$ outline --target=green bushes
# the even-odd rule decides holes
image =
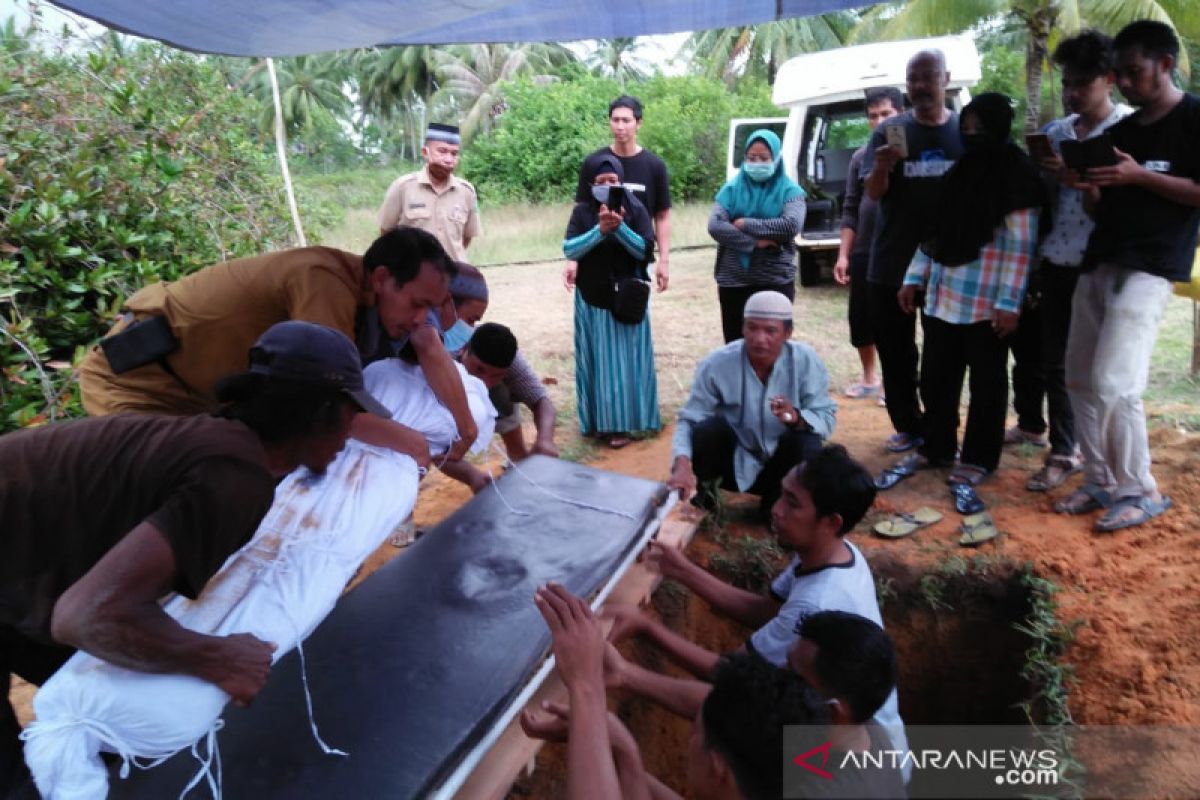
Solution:
[[[739,116],[783,115],[770,101],[767,85],[752,83],[738,94],[731,94],[720,81],[698,77],[659,77],[622,89],[612,80],[582,74],[541,86],[524,80],[508,85],[505,90],[506,109],[494,129],[465,148],[462,173],[478,187],[483,203],[491,205],[509,202],[561,203],[573,199],[580,165],[587,154],[611,141],[607,123],[608,102],[624,92],[641,99],[646,112],[638,141],[662,157],[670,169],[672,194],[676,200],[710,199],[723,182],[729,119]]]
[[[274,166],[252,135],[253,101],[228,87],[200,58],[155,45],[131,46],[112,37],[97,49],[48,55],[9,39],[0,51],[0,341],[0,431],[79,412],[71,367],[107,328],[124,298],[147,282],[178,277],[213,262],[287,245],[287,216]]]

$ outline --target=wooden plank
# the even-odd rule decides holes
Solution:
[[[514,719],[481,761],[455,796],[456,800],[503,800],[523,770],[532,771],[535,758],[543,743],[525,736],[518,719]],[[606,603],[645,605],[662,578],[639,561],[633,564],[614,588]],[[694,535],[703,513],[686,503],[680,503],[662,524],[655,539],[664,545],[685,548]],[[543,701],[566,703],[566,690],[555,669],[547,678],[525,708],[538,711]],[[609,625],[604,623],[606,633]]]

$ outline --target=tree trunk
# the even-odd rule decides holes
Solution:
[[[1026,76],[1026,97],[1025,130],[1028,134],[1035,132],[1041,127],[1041,89],[1044,67],[1048,57],[1048,42],[1057,14],[1053,8],[1044,7],[1035,10],[1023,17],[1028,33],[1025,68]]]

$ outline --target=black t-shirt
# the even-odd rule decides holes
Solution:
[[[951,111],[945,124],[934,126],[919,123],[909,111],[889,119],[874,130],[863,159],[862,176],[868,175],[873,168],[875,150],[887,144],[886,129],[895,126],[904,126],[909,157],[896,164],[890,175],[888,191],[879,200],[875,234],[868,273],[868,281],[898,288],[918,246],[933,224],[943,176],[963,152],[959,131],[958,115]]]
[[[0,436],[0,538],[5,556],[0,561],[0,626],[11,626],[26,636],[48,642],[52,608],[62,593],[90,570],[117,542],[143,521],[153,524],[170,542],[178,571],[174,590],[193,599],[228,557],[251,537],[273,500],[275,481],[267,467],[265,452],[255,433],[241,423],[209,416],[175,417],[127,414],[60,423]]]
[[[610,146],[595,152],[610,154],[616,157],[620,162],[624,171],[623,185],[630,189],[653,218],[660,212],[671,207],[669,176],[665,163],[651,151],[644,148],[637,154],[629,157],[617,156]],[[576,203],[591,202],[591,186],[585,181],[581,171],[577,188]]]
[[[1082,265],[1085,271],[1105,262],[1163,277],[1173,281],[1189,281],[1197,244],[1197,234],[1200,227],[1200,207],[1182,205],[1144,188],[1133,186],[1104,187],[1095,215],[1096,222]],[[1108,130],[1115,147],[1128,154],[1147,169],[1200,182],[1200,97],[1185,93],[1182,100],[1162,118],[1148,125],[1140,125],[1141,110],[1124,119]]]

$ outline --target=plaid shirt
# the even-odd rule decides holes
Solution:
[[[907,270],[903,284],[923,287],[926,293],[924,313],[951,324],[971,324],[992,319],[994,310],[1019,313],[1026,288],[1030,265],[1036,251],[1038,209],[1029,208],[1013,211],[1006,216],[1003,224],[997,227],[994,239],[982,248],[978,259],[963,265],[951,267],[940,265],[919,249]]]

